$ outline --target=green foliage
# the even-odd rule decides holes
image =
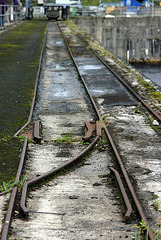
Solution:
[[[11,180],[10,181],[6,183],[7,182],[3,182],[1,186],[0,184],[0,192],[6,191],[7,190],[13,187],[14,186],[14,182],[13,184]]]
[[[147,227],[145,222],[143,218],[140,223],[138,224],[140,225],[135,225],[134,227],[138,228],[140,230],[139,233],[138,235],[137,233],[137,238],[134,238],[138,240],[139,240],[141,235],[144,236],[145,234],[145,240],[148,240],[148,233],[149,227]]]
[[[9,182],[3,182],[1,186],[0,184],[0,192],[3,192],[10,189],[14,187],[15,183],[14,182],[10,180]],[[23,185],[23,183],[27,180],[27,176],[29,172],[27,172],[24,177],[21,177],[18,182],[18,186],[20,190],[21,189]]]
[[[161,95],[158,91],[154,91],[153,90],[152,95],[157,98],[161,97]]]
[[[83,5],[84,6],[98,6],[100,2],[99,0],[83,0],[81,1]]]
[[[15,138],[19,139],[21,143],[22,142],[23,143],[25,141],[26,137],[27,136],[16,136]],[[28,143],[34,143],[34,141],[30,138],[28,137],[27,139]]]
[[[63,136],[63,138],[59,138],[55,141],[61,143],[63,142],[72,143],[72,141],[73,141],[71,137],[67,136]]]
[[[154,239],[155,240],[160,239],[160,236],[158,232],[157,231]]]
[[[57,142],[62,143],[64,142],[65,143],[71,143],[77,141],[77,139],[72,138],[73,133],[68,133],[70,134],[65,135],[61,138],[59,138],[55,141]]]
[[[80,140],[82,141],[78,142],[80,146],[81,144],[81,146],[84,145],[89,145],[89,142],[88,141]]]
[[[159,200],[154,200],[152,206],[153,204],[153,206],[156,212],[157,211],[159,210],[160,203]]]
[[[101,4],[99,3],[108,2],[118,2],[115,0],[100,0],[102,1],[98,0],[81,0],[81,1],[84,7],[85,6],[98,6]]]
[[[18,182],[18,186],[20,190],[21,189],[24,183],[27,179],[27,176],[29,172],[27,172],[24,177],[21,177]]]
[[[150,83],[145,81],[146,80],[142,80],[144,79],[139,75],[137,74],[138,81],[145,87],[149,87],[150,85]]]
[[[135,240],[140,240],[141,236],[141,231],[137,232],[135,234]],[[133,238],[132,237],[132,239],[133,239]]]
[[[133,226],[139,229],[139,233],[138,231],[135,235],[135,240],[140,240],[142,239],[147,240],[149,239],[148,236],[149,227],[145,225],[147,224],[145,223],[144,219],[142,219],[140,223],[138,224],[140,225],[137,225]],[[154,240],[160,239],[159,238],[159,234],[157,231],[155,234]],[[134,238],[130,239],[132,240]]]
[[[13,137],[9,135],[3,135],[3,136],[0,140],[0,142],[7,142],[7,141],[12,139]]]

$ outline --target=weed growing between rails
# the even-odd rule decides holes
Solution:
[[[55,140],[55,142],[60,143],[69,143],[67,144],[78,143],[80,145],[87,145],[90,143],[87,141],[82,140],[81,136],[80,138],[77,138],[73,137],[74,133],[68,133],[70,134],[66,134],[62,135],[62,137]]]
[[[136,232],[135,234],[135,238],[133,237],[132,236],[131,240],[149,240],[148,233],[149,229],[150,228],[146,226],[146,224],[143,219],[142,219],[140,223],[138,224],[140,225],[135,225],[134,227],[140,230],[138,231],[140,232]],[[154,240],[159,240],[161,236],[160,235],[158,232],[155,232],[155,235]]]
[[[15,184],[16,183],[11,180],[7,182],[3,182],[0,186],[0,192],[2,192],[2,193],[9,190],[10,192],[15,185]],[[27,172],[24,176],[19,179],[18,184],[18,186],[19,192],[23,186],[24,183],[27,179],[27,177],[29,173],[29,171],[27,171]]]
[[[18,187],[20,191],[21,189],[22,188],[24,183],[27,179],[28,173],[29,175],[29,171],[27,171],[27,172],[23,177],[22,176],[18,182]]]
[[[15,183],[14,182],[10,180],[9,182],[3,182],[0,186],[0,192],[3,192],[8,190],[14,187]]]

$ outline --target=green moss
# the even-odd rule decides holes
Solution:
[[[1,151],[0,158],[0,167],[1,171],[0,178],[0,186],[3,182],[7,182],[14,178],[16,174],[18,166],[21,153],[22,145],[22,143],[18,140],[20,139],[14,139],[13,137],[9,136],[5,136],[4,138],[3,136],[3,141],[0,142],[0,153]]]
[[[161,99],[161,94],[157,91],[153,91],[152,94],[154,97],[159,98],[160,97]]]
[[[18,129],[26,123],[30,110],[35,82],[39,65],[40,55],[47,25],[47,21],[33,20],[32,22],[26,21],[9,31],[1,34],[0,43],[0,73],[1,77],[0,82],[1,87],[0,90],[0,96],[1,100],[0,109],[1,114],[0,123],[0,166],[1,172],[0,179],[0,183],[9,181],[16,173],[19,162],[21,150],[22,150],[23,139],[16,139],[12,137]]]
[[[2,43],[1,45],[0,43],[0,48],[18,48],[23,46],[20,45],[12,44],[8,43]]]
[[[142,85],[146,87],[150,87],[150,86],[149,82],[144,81],[142,77],[139,75],[137,75],[138,80]]]
[[[77,139],[73,137],[73,133],[69,133],[69,134],[62,136],[62,138],[58,138],[56,141],[56,142],[60,143],[64,143],[62,142],[67,143],[78,142],[78,139]]]

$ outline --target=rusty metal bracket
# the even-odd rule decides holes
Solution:
[[[85,141],[88,141],[90,139],[94,132],[95,132],[95,135],[100,137],[101,135],[101,127],[98,121],[94,122],[96,121],[87,121],[85,124],[85,137],[81,138]]]
[[[121,179],[119,174],[114,168],[110,167],[109,169],[114,173],[118,184],[123,198],[126,206],[127,210],[124,216],[125,220],[126,223],[129,219],[132,213],[132,208],[127,195]]]
[[[33,133],[34,137],[34,141],[35,140],[40,143],[42,138],[41,139],[40,133],[42,125],[41,126],[41,122],[42,121],[39,120],[35,121],[34,126],[34,135]]]

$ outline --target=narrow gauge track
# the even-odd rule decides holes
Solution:
[[[60,58],[57,56],[54,57],[57,58],[57,63],[52,64],[52,58],[48,57],[46,57],[45,63],[42,64],[46,65],[43,70],[42,70],[44,78],[42,79],[42,83],[40,83],[40,88],[38,89],[43,92],[43,94],[43,97],[40,93],[38,103],[36,107],[35,116],[33,117],[37,118],[39,116],[40,119],[42,120],[43,124],[48,123],[48,129],[44,124],[44,131],[43,131],[45,138],[46,136],[48,137],[52,135],[52,131],[55,135],[56,129],[55,127],[53,130],[49,123],[54,124],[56,124],[55,120],[56,121],[60,120],[59,121],[63,120],[60,118],[59,120],[56,116],[53,123],[52,121],[51,116],[51,115],[56,112],[56,114],[54,115],[58,116],[58,112],[55,111],[61,111],[57,109],[54,109],[53,111],[51,104],[53,97],[51,96],[48,97],[47,95],[49,95],[52,93],[54,93],[48,88],[49,84],[51,88],[52,86],[48,83],[50,82],[49,77],[51,78],[52,76],[52,74],[58,76],[59,74],[61,80],[59,83],[59,84],[57,82],[53,83],[56,85],[57,84],[59,85],[62,84],[61,86],[61,90],[63,89],[64,80],[63,80],[64,75],[63,75],[63,71],[66,73],[64,70],[65,70],[67,65],[67,67],[71,67],[68,69],[72,69],[73,68],[71,62],[68,58],[66,54],[65,55],[66,65],[65,67],[64,64],[61,59],[61,65],[60,62]],[[46,210],[43,212],[35,211],[35,209],[33,209],[30,211],[24,206],[26,193],[27,189],[27,185],[29,185],[32,183],[32,179],[31,181],[27,181],[27,182],[28,183],[24,184],[21,202],[21,208],[25,211],[23,212],[29,213],[29,220],[31,220],[31,222],[29,221],[30,222],[29,225],[32,225],[35,217],[32,216],[33,215],[35,214],[40,216],[41,215],[45,214],[49,216],[49,214],[57,216],[62,216],[61,217],[61,223],[58,224],[59,220],[60,222],[60,217],[57,219],[58,229],[56,226],[54,230],[55,234],[56,235],[53,235],[51,239],[67,239],[67,238],[63,236],[62,237],[60,232],[64,232],[69,229],[68,228],[67,226],[64,227],[62,223],[63,222],[62,215],[64,219],[64,216],[68,213],[62,213],[46,212]],[[107,237],[110,239],[118,239],[120,233],[120,236],[123,236],[124,235],[123,239],[125,238],[129,238],[127,237],[127,233],[130,229],[131,227],[129,224],[128,227],[124,224],[121,224],[121,228],[123,228],[123,235],[122,235],[121,230],[122,229],[116,230],[116,228],[117,226],[118,228],[118,222],[116,226],[116,221],[115,224],[113,227],[115,229],[113,233],[111,229],[110,232],[107,226],[106,227],[107,222],[101,219],[103,223],[103,229],[102,231],[100,225],[98,228],[99,236],[98,238],[97,232],[95,232],[95,236],[91,234],[91,239],[107,239]],[[21,219],[17,220],[15,218],[12,223],[11,225],[14,230],[12,232],[10,239],[15,239],[15,235],[17,239],[17,231],[19,231],[20,235],[18,236],[25,235],[21,238],[25,239],[29,237],[30,236],[31,239],[41,239],[39,233],[36,233],[36,235],[32,235],[35,230],[31,233],[29,228],[29,231],[28,229],[27,225],[28,223],[26,222],[23,226],[23,230],[21,229],[22,230],[19,229],[22,224],[22,220]],[[46,55],[50,56],[54,54],[53,51],[51,54],[51,49],[50,48],[51,46],[55,44],[56,47],[61,46],[62,42],[62,40],[60,40],[60,37],[57,29],[55,25],[54,24],[54,28],[51,27],[53,27],[51,23],[49,29],[51,32],[51,36],[56,35],[56,39],[52,40],[52,38],[50,37],[48,38],[47,47],[46,45],[47,50],[46,51]],[[46,139],[44,143],[43,144],[46,142],[49,142],[50,143],[46,150],[44,149],[43,148],[41,145],[37,147],[33,146],[31,147],[30,145],[28,157],[31,157],[32,154],[34,159],[37,153],[37,157],[40,150],[44,156],[45,152],[49,155],[50,154],[49,151],[53,151],[53,147],[57,148],[59,146],[54,146],[51,140],[50,141]],[[136,102],[123,88],[120,93],[122,93],[122,101],[125,105],[125,103],[128,105],[136,105]],[[92,228],[95,226],[90,226],[89,221],[90,223],[94,220],[91,218],[92,219],[88,219],[88,215],[87,218],[83,219],[84,221],[81,227],[81,232],[82,230],[82,226],[84,226],[85,230],[87,227],[87,232],[85,232],[86,237],[88,235],[89,235],[89,229],[94,229]],[[100,114],[98,110],[97,111],[97,120],[99,120],[105,129],[105,131],[110,140],[111,146],[112,144],[114,149],[115,148],[114,143],[105,125],[104,124]],[[41,174],[39,173],[43,170],[37,169],[40,171],[36,174],[41,175],[33,179],[33,182],[37,181],[45,177],[48,175],[53,174],[55,170],[54,170],[52,171],[47,171],[47,174],[45,173]],[[69,238],[76,239],[83,239],[83,238],[85,236],[83,235],[77,235],[76,230],[72,230],[72,227],[70,233],[71,234]],[[126,176],[125,175],[127,174],[123,168],[123,164],[117,150],[118,149],[114,150],[115,154],[120,163],[120,166],[125,177],[126,180]],[[85,69],[84,66],[88,67],[87,66],[87,64],[83,66],[81,58],[77,57],[77,63],[81,66],[78,66],[79,71],[81,68],[80,75],[82,75],[82,72],[86,70]],[[69,128],[69,126],[74,125],[73,121],[69,118],[68,117],[70,116],[65,116],[65,118],[68,118],[66,122],[67,127],[65,129],[65,133],[67,132],[67,128]],[[68,198],[70,199],[79,199],[79,193],[80,192],[76,192],[78,195],[73,195]],[[58,103],[58,106],[63,108],[62,102],[58,102],[58,98],[54,97],[54,101]],[[153,234],[151,230],[149,232],[149,239],[154,239]],[[76,43],[74,38],[74,45],[73,49],[76,50],[75,46],[76,47],[80,46],[78,42]],[[96,109],[97,109],[96,105],[94,102],[93,98],[89,92],[87,93],[92,97],[90,97],[92,102]],[[145,216],[143,212],[140,213],[142,219],[143,217],[145,222],[146,221],[147,221]],[[82,129],[82,122],[81,124],[75,123],[75,126],[76,124],[78,128]],[[75,73],[72,72],[76,70],[68,70],[72,73],[69,73],[73,76],[71,77],[75,77]],[[84,109],[84,112],[83,112],[86,117],[84,118],[91,117],[86,111],[86,114]],[[74,83],[75,84],[77,84],[74,86],[73,83],[72,84],[73,88],[74,87],[78,88],[80,91],[80,86],[78,86],[77,83]],[[92,88],[92,96],[93,94],[94,98],[97,98],[95,94],[94,93],[95,89]],[[56,93],[60,96],[57,97],[61,98],[63,94],[63,92],[64,91],[60,91],[61,93]],[[74,101],[77,101],[80,96],[75,96],[73,97]],[[45,113],[44,114],[44,109],[48,111],[49,115],[47,117]],[[51,163],[49,163],[49,166],[44,166],[50,169],[51,166],[53,166],[53,161],[51,165]],[[68,40],[70,39],[71,35],[71,34],[64,33],[67,35]],[[92,196],[91,199],[96,199],[100,198],[97,196]],[[101,207],[105,207],[104,206],[99,200],[98,202],[96,203],[101,205]],[[93,63],[94,60],[95,61],[92,57],[88,55],[88,61],[90,57]],[[33,174],[34,176],[34,170],[32,169],[30,178],[31,176],[31,179]],[[93,184],[93,186],[102,185],[102,183],[96,183],[98,184]],[[53,72],[48,71],[48,73],[45,69],[47,68],[48,70],[52,69],[54,71]],[[59,185],[60,181],[61,177],[59,175],[58,179],[59,179],[57,183]],[[42,84],[46,89],[44,92],[43,91],[41,87],[42,87]],[[88,75],[88,85],[90,85],[90,79]],[[98,138],[98,137],[96,137],[93,143],[94,145]],[[107,185],[105,189],[104,186],[102,190],[105,191],[107,190]],[[109,208],[108,211],[104,209],[102,210],[105,211],[105,216],[107,214],[106,211],[109,212]],[[109,168],[113,171],[117,174],[115,170],[113,168]],[[64,52],[60,53],[59,51],[60,56],[62,53],[63,58],[64,56]],[[138,204],[137,208],[140,208],[142,210],[139,203]],[[26,231],[28,231],[30,232],[29,233],[28,237],[27,235],[28,233],[24,231],[27,229]],[[99,65],[98,69],[101,69],[103,72],[102,67],[100,67]],[[72,108],[74,108],[73,101],[72,103],[70,106],[72,105]],[[68,104],[70,100],[72,100],[68,98],[67,100]],[[46,78],[48,77],[47,81],[45,83],[45,78]],[[85,108],[91,104],[89,102]],[[79,115],[77,119],[77,120],[80,119],[80,115],[78,114]],[[56,73],[55,69],[59,68],[57,72]],[[59,204],[54,201],[54,202],[57,206]],[[80,213],[77,208],[77,214]],[[46,187],[45,186],[45,191],[48,191]],[[59,130],[63,135],[63,131],[62,133],[60,128]],[[53,184],[52,187],[55,186],[53,187],[57,186]],[[67,204],[63,202],[62,202],[61,204]],[[73,60],[76,58],[74,55]],[[95,68],[97,68],[96,64],[95,63]],[[35,166],[38,165],[37,161]],[[132,194],[134,199],[136,196],[134,197],[133,193]],[[72,225],[74,223],[69,223],[70,226],[70,224]],[[94,119],[94,113],[92,113]],[[44,159],[42,156],[42,160],[44,161]],[[111,165],[113,163],[109,161]],[[50,182],[49,187],[50,188],[51,187]],[[104,216],[104,214],[102,213],[100,214]],[[46,237],[50,238],[49,237],[47,234]],[[119,89],[118,85],[116,88],[117,89],[118,88]],[[65,95],[68,93],[66,92],[64,94]],[[85,119],[84,119],[83,122],[87,120]],[[115,210],[116,212],[116,208],[113,207]],[[50,51],[48,51],[48,47],[50,50]],[[64,166],[63,164],[63,168],[66,164],[66,162]],[[104,194],[100,196],[103,197]],[[87,215],[89,214],[87,210]],[[88,237],[84,238],[85,239],[87,239],[89,236]],[[56,89],[60,88],[59,86]],[[76,93],[79,94],[79,91]],[[75,109],[74,112],[77,112]],[[56,169],[56,170],[60,170],[61,169]],[[93,203],[92,201],[92,205],[94,206]],[[72,232],[74,232],[73,236],[72,233]],[[63,28],[64,28],[63,24],[62,27]],[[85,55],[88,53],[84,53]],[[58,63],[60,64],[58,67]],[[91,68],[92,68],[91,64],[90,67]],[[71,85],[67,87],[71,87]],[[88,90],[87,86],[86,89],[87,90]],[[41,163],[39,162],[39,164],[43,164]],[[26,166],[26,168],[28,167],[30,166]],[[40,189],[41,195],[42,193]],[[113,216],[114,218],[115,220],[115,216]],[[121,219],[120,217],[119,215],[119,219]],[[51,234],[50,232],[50,236],[51,238]],[[63,123],[61,121],[61,124],[60,125]],[[43,216],[39,217],[42,218]],[[116,220],[118,217],[117,215]],[[5,239],[5,236],[4,238],[1,239]],[[65,30],[67,30],[66,27]],[[74,37],[74,36],[75,35],[71,36]],[[103,73],[102,76],[104,76]],[[64,98],[63,101],[65,101]],[[40,108],[43,108],[43,111],[42,109]],[[53,115],[52,118],[54,118]],[[77,131],[76,128],[75,131]],[[53,137],[52,140],[54,140]],[[89,163],[88,163],[89,165],[91,164]],[[104,174],[101,175],[104,176]],[[77,176],[78,175],[74,176],[77,177]],[[126,184],[129,185],[129,183]],[[46,205],[46,203],[43,204]],[[110,207],[108,206],[107,206],[108,208]],[[44,237],[44,236],[42,237],[43,239]],[[87,60],[87,55],[86,58]],[[89,63],[88,66],[89,68]],[[68,83],[67,86],[69,83],[68,81]],[[98,105],[98,100],[97,103]],[[78,101],[77,104],[78,106]],[[49,108],[50,105],[50,110]],[[92,143],[91,146],[92,148]],[[88,146],[87,149],[89,148]],[[101,170],[96,170],[99,171]],[[72,174],[71,172],[70,175]],[[43,192],[44,194],[44,189]],[[96,194],[97,190],[95,193]],[[59,191],[59,193],[58,196],[60,193]],[[110,233],[111,230],[111,235]],[[56,236],[55,238],[53,237]],[[127,102],[128,100],[128,104]],[[133,191],[133,187],[132,190]],[[30,216],[31,213],[31,217]],[[100,233],[101,231],[101,235]]]

